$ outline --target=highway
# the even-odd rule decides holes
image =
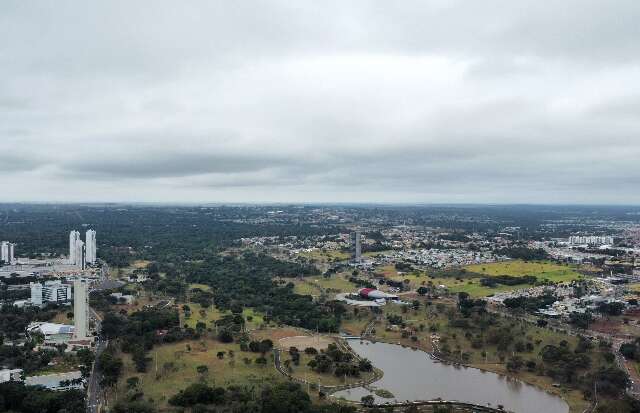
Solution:
[[[90,317],[94,320],[95,330],[98,334],[96,337],[95,346],[95,359],[91,371],[90,376],[87,381],[87,392],[86,396],[87,410],[88,413],[99,413],[102,405],[104,404],[104,392],[100,384],[101,376],[98,370],[98,360],[100,355],[108,347],[108,340],[102,338],[100,334],[102,317],[91,307],[89,307]],[[102,273],[103,281],[101,285],[108,281],[108,268],[105,263],[102,268]],[[99,286],[98,288],[94,288],[94,290],[100,290]]]
[[[97,370],[98,358],[107,346],[109,341],[97,339],[95,351],[96,360],[94,361],[90,376],[87,383],[87,396],[86,394],[87,410],[88,413],[97,413],[100,411],[100,407],[103,403],[103,399],[104,393],[100,384],[101,375]]]

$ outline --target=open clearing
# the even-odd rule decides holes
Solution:
[[[133,362],[128,354],[123,354],[124,366],[123,373],[117,385],[117,391],[120,396],[126,394],[126,379],[132,377],[139,377],[141,384],[141,389],[144,393],[146,398],[151,398],[161,406],[165,406],[168,399],[182,389],[193,383],[202,382],[218,386],[257,384],[271,384],[284,379],[273,367],[272,360],[263,366],[255,364],[255,359],[260,357],[260,353],[241,352],[237,343],[223,343],[210,339],[202,339],[156,346],[149,354],[151,360],[147,367],[147,371],[143,373],[136,372]],[[197,367],[203,365],[208,367],[207,373],[198,373]],[[224,351],[224,356],[221,360],[217,355],[219,351]],[[231,357],[229,351],[233,352]]]
[[[484,275],[489,276],[507,275],[517,277],[529,275],[536,276],[539,281],[546,280],[553,282],[563,282],[570,281],[582,278],[582,276],[572,267],[549,262],[514,260],[510,261],[481,264],[476,264],[465,267],[467,271]]]
[[[286,337],[281,339],[277,342],[280,349],[287,350],[291,347],[295,347],[300,350],[303,350],[307,348],[314,348],[319,351],[327,348],[329,344],[333,343],[336,341],[330,337],[316,335],[314,336],[300,336]]]
[[[294,292],[303,295],[320,295],[323,291],[326,293],[335,293],[355,291],[356,287],[355,285],[346,279],[344,274],[337,274],[328,278],[322,277],[308,277],[301,279],[289,280],[294,283]]]
[[[490,277],[502,275],[506,275],[514,277],[535,276],[538,281],[561,282],[569,282],[575,280],[582,279],[583,275],[577,272],[574,267],[566,266],[548,262],[530,262],[519,260],[471,265],[464,268],[467,272],[467,276],[451,277],[438,277],[428,274],[413,273],[393,275],[393,268],[383,267],[386,277],[396,281],[407,281],[411,287],[415,289],[423,285],[445,286],[450,292],[465,292],[474,297],[480,297],[502,292],[528,288],[533,284],[523,284],[511,286],[505,285],[498,285],[494,287],[482,286],[479,280],[483,277]]]
[[[188,319],[185,315],[184,309],[181,304],[179,313],[183,327],[184,325],[195,329],[197,322],[204,322],[208,328],[213,328],[213,322],[220,319],[225,315],[231,314],[230,310],[223,312],[212,306],[205,309],[198,303],[189,303],[188,305],[191,311]],[[246,321],[246,329],[254,329],[260,327],[264,322],[263,316],[250,308],[244,308],[242,314]]]

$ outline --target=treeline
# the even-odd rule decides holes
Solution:
[[[147,309],[135,312],[128,316],[111,312],[106,314],[102,322],[102,333],[105,337],[117,340],[123,352],[131,354],[138,372],[145,372],[149,359],[146,354],[156,343],[173,342],[188,338],[193,338],[193,331],[188,329],[184,330],[179,327],[179,315],[175,309]]]
[[[79,390],[55,391],[47,390],[39,386],[27,386],[20,382],[11,381],[0,383],[0,412],[29,413],[84,413],[86,409],[84,401],[84,392]]]
[[[169,405],[194,408],[198,405],[202,412],[208,406],[214,406],[221,410],[239,413],[355,413],[357,408],[343,404],[313,405],[309,395],[296,383],[283,383],[266,387],[256,395],[252,389],[244,387],[234,386],[226,388],[209,386],[203,383],[194,383],[169,399]]]
[[[215,306],[221,310],[237,310],[242,308],[251,307],[282,323],[325,332],[338,332],[341,316],[346,310],[338,303],[314,303],[311,296],[294,294],[292,283],[281,285],[271,280],[275,276],[289,276],[318,274],[315,267],[280,261],[264,255],[246,253],[238,256],[220,255],[209,257],[201,262],[185,264],[182,269],[188,283],[208,284],[212,289]]]
[[[535,249],[529,248],[525,246],[513,246],[494,250],[494,254],[501,255],[515,259],[519,259],[527,261],[542,260],[548,259],[549,257],[548,253],[544,249],[540,248]]]
[[[483,350],[484,355],[488,346],[495,347],[497,354],[508,370],[516,372],[523,370],[543,376],[551,377],[554,381],[582,391],[587,399],[593,398],[592,392],[595,384],[598,390],[598,397],[614,399],[622,396],[628,384],[627,374],[616,367],[614,355],[611,351],[609,343],[603,341],[595,342],[580,336],[575,347],[565,340],[544,346],[535,354],[534,349],[541,343],[529,335],[524,325],[497,316],[486,311],[483,301],[470,299],[466,294],[460,293],[458,301],[458,312],[448,312],[450,327],[458,328],[474,349]],[[449,342],[443,338],[440,350],[445,356],[451,356],[455,354],[451,348]],[[532,305],[525,301],[518,301],[518,307]],[[468,360],[470,354],[462,353],[457,356]]]
[[[23,335],[28,324],[35,321],[50,321],[55,315],[57,306],[50,306],[46,309],[41,309],[37,307],[25,307],[19,308],[5,303],[0,309],[0,341],[5,338],[12,340],[17,339]]]
[[[305,236],[335,234],[340,231],[329,225],[319,226],[304,223],[300,224],[295,220],[281,222],[265,221],[267,207],[159,207],[112,205],[89,206],[69,205],[22,205],[0,205],[5,221],[0,228],[0,238],[17,243],[16,255],[33,257],[41,253],[57,256],[68,253],[68,232],[73,229],[81,230],[90,227],[97,231],[98,256],[114,266],[127,266],[132,259],[164,260],[170,262],[202,259],[227,247],[235,245],[240,238],[259,236],[285,236],[292,235]]]

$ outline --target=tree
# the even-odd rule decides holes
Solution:
[[[152,404],[146,401],[142,400],[129,401],[123,400],[125,401],[118,401],[113,408],[113,413],[154,413],[155,409]]]
[[[126,380],[127,389],[130,390],[137,388],[139,384],[139,378],[135,376],[131,377]]]
[[[374,405],[375,401],[375,400],[374,396],[370,395],[366,395],[361,398],[361,402],[363,406],[367,407],[371,407]]]

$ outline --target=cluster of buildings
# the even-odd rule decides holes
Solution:
[[[406,250],[394,252],[390,257],[395,260],[404,260],[411,263],[430,267],[431,268],[441,269],[456,266],[464,266],[474,264],[493,262],[507,259],[507,257],[497,256],[490,251],[472,251],[463,248],[443,249],[431,248],[433,249]]]
[[[568,241],[570,245],[614,245],[614,238],[611,236],[588,236],[576,235],[574,236],[570,236]]]
[[[88,281],[83,279],[76,279],[71,287],[71,285],[59,283],[52,283],[46,284],[32,283],[32,300],[35,306],[37,300],[44,302],[53,302],[53,298],[60,298],[59,303],[63,297],[67,301],[73,297],[73,302],[74,326],[45,322],[35,322],[30,324],[27,328],[27,334],[32,334],[37,332],[43,335],[45,340],[45,345],[69,344],[70,345],[81,346],[91,344],[86,340],[90,340],[89,331],[89,300]]]
[[[0,260],[6,264],[14,265],[15,261],[15,244],[11,243],[8,241],[2,241],[0,244]]]
[[[84,270],[87,264],[95,264],[96,260],[96,233],[93,229],[86,230],[85,242],[81,241],[80,232],[74,230],[70,232],[69,241],[69,264],[76,266]]]
[[[45,281],[44,283],[34,282],[30,283],[30,291],[31,293],[30,304],[36,306],[41,307],[48,303],[64,303],[70,301],[72,297],[72,285],[64,283],[58,280],[54,280],[52,281]]]

